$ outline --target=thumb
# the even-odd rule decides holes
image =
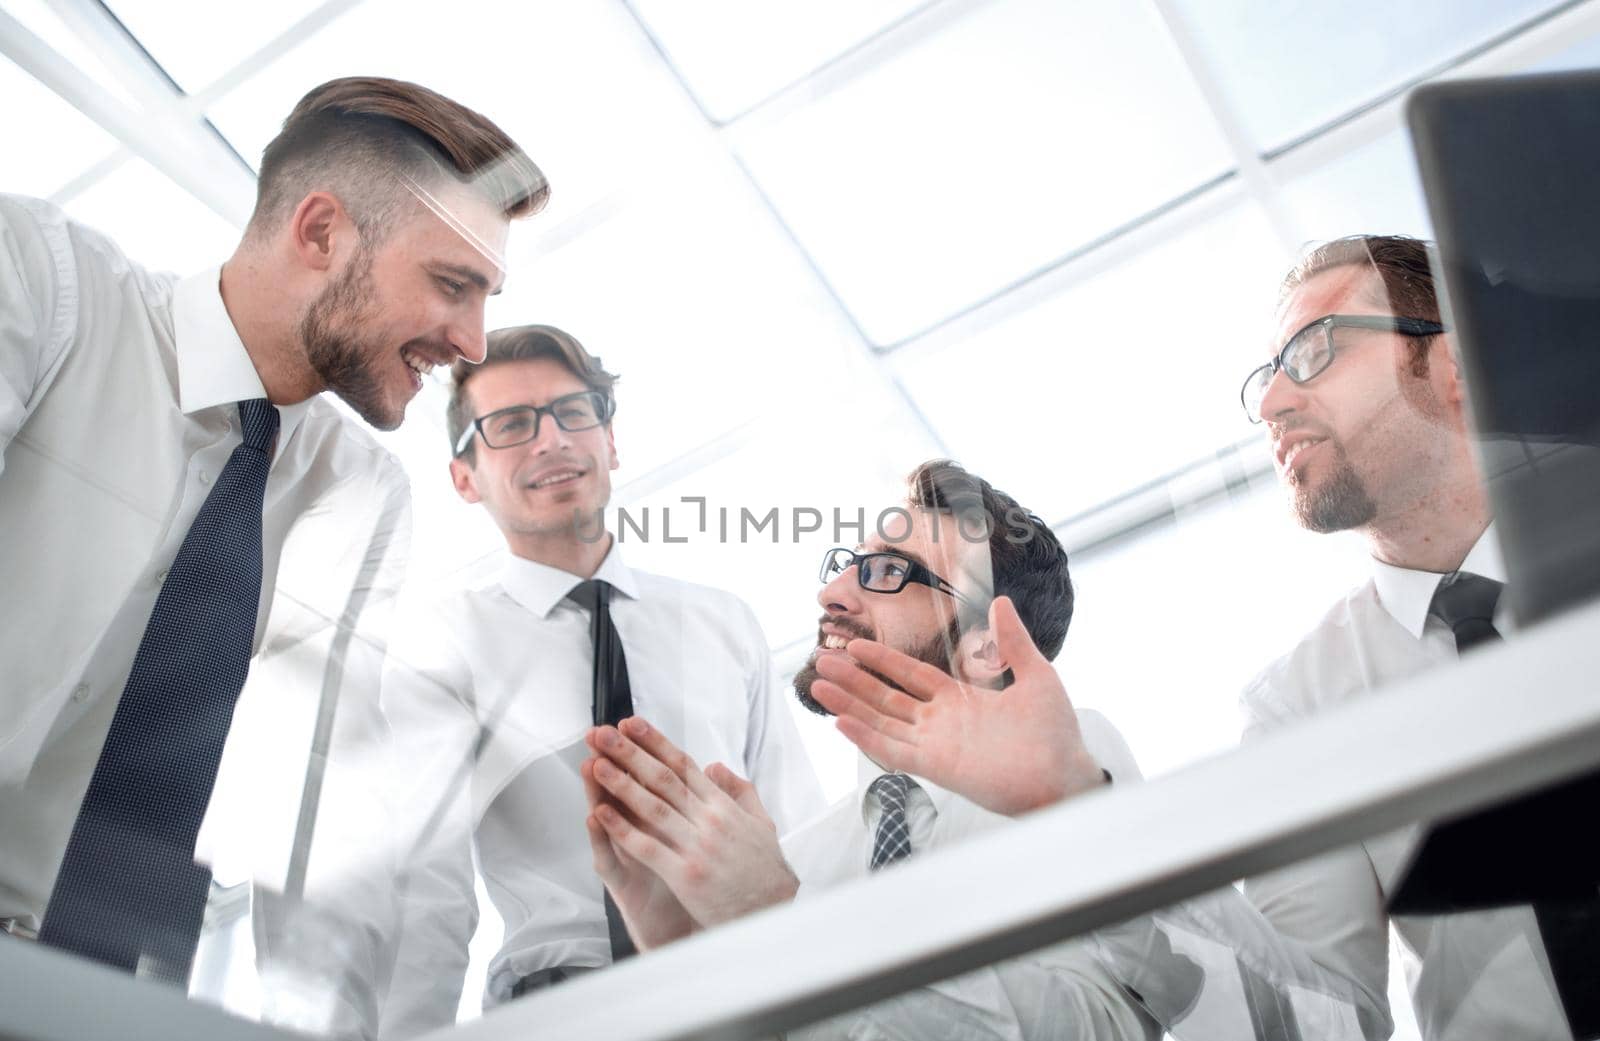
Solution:
[[[1019,677],[1024,673],[1034,671],[1041,665],[1049,668],[1049,663],[1034,644],[1010,598],[1006,596],[999,596],[992,602],[989,617],[990,628],[996,638],[996,645],[1004,661]]]

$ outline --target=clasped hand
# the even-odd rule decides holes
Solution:
[[[636,945],[645,950],[765,907],[792,899],[799,883],[780,852],[776,826],[760,802],[753,786],[719,762],[702,771],[695,762],[645,721],[634,716],[617,726],[594,727],[585,737],[592,754],[580,767],[590,810],[586,823],[596,870],[615,900]]]

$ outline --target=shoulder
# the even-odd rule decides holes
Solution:
[[[665,605],[669,604],[685,617],[714,630],[746,636],[752,631],[760,633],[760,627],[753,611],[745,601],[727,590],[635,569],[633,573],[638,582],[641,598]]]
[[[1351,653],[1353,643],[1363,640],[1376,612],[1382,613],[1372,581],[1368,580],[1332,604],[1313,628],[1288,651],[1270,663],[1247,684],[1239,699],[1248,730],[1315,713],[1345,686],[1341,678],[1358,668],[1357,656]]]
[[[409,482],[403,467],[395,456],[380,444],[369,430],[338,408],[322,394],[312,400],[301,422],[298,438],[304,439],[298,450],[307,455],[307,463],[314,475],[329,484],[350,484],[384,497],[385,501],[409,501]]]

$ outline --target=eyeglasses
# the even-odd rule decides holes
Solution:
[[[467,449],[475,432],[480,434],[488,447],[498,449],[507,448],[533,440],[538,436],[542,416],[548,414],[563,431],[576,432],[597,427],[609,421],[614,414],[615,402],[602,391],[585,391],[559,397],[545,406],[517,405],[495,411],[475,419],[456,442],[454,455],[459,456]]]
[[[819,574],[819,580],[825,584],[854,565],[857,569],[857,579],[861,588],[880,593],[895,594],[901,592],[908,583],[922,584],[951,596],[962,603],[975,608],[980,606],[950,583],[919,562],[900,554],[889,552],[859,554],[839,546],[826,552]]]
[[[1303,384],[1318,376],[1331,365],[1339,351],[1352,345],[1347,334],[1338,332],[1345,329],[1376,330],[1392,332],[1411,337],[1423,337],[1444,333],[1444,327],[1435,321],[1408,317],[1330,314],[1315,320],[1292,335],[1275,359],[1251,372],[1241,388],[1241,402],[1251,423],[1262,423],[1261,407],[1268,388],[1277,372],[1281,370],[1293,383]]]

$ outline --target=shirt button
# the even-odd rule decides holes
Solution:
[[[80,683],[73,690],[71,694],[72,700],[76,702],[82,702],[87,699],[90,689],[87,684]]]
[[[169,568],[162,568],[154,575],[154,584],[159,587],[163,585],[169,573]]]
[[[198,472],[197,479],[201,485],[208,485],[211,481],[211,477],[209,473],[205,471]]]

